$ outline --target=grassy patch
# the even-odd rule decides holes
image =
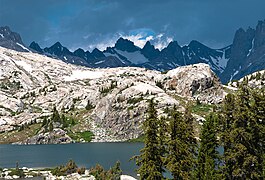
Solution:
[[[78,142],[80,142],[81,139],[84,139],[86,143],[87,142],[90,142],[92,139],[94,135],[91,131],[84,131],[84,132],[68,133],[69,136],[74,140]]]
[[[41,113],[42,111],[43,110],[39,107],[37,106],[33,106],[31,107],[34,114],[35,113]]]
[[[213,108],[213,105],[205,104],[195,104],[192,108],[192,112],[201,116],[205,116],[211,112]]]
[[[14,131],[2,133],[0,135],[0,144],[7,144],[25,140],[29,137],[30,137],[34,136],[36,132],[41,126],[41,124],[33,124],[24,128],[23,130],[19,131]]]

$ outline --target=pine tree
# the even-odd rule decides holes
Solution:
[[[60,118],[59,112],[57,111],[56,106],[54,106],[53,111],[53,113],[51,119],[53,122],[60,122],[61,121]]]
[[[252,90],[251,95],[252,93],[253,101],[251,108],[252,116],[253,119],[249,125],[251,128],[252,135],[253,139],[253,144],[258,163],[254,166],[255,168],[255,172],[260,176],[265,177],[265,93],[264,89],[260,89],[262,90]]]
[[[232,168],[234,164],[234,163],[231,158],[228,158],[231,153],[232,149],[232,140],[230,136],[231,126],[231,125],[234,121],[235,101],[235,96],[232,94],[228,94],[225,98],[224,103],[222,109],[222,117],[220,125],[221,125],[221,139],[222,145],[224,149],[224,154],[223,159],[224,163],[223,170],[223,175],[225,179],[232,179]]]
[[[154,100],[152,99],[149,104],[148,111],[147,110],[148,116],[143,125],[145,136],[144,142],[145,146],[142,150],[140,150],[141,154],[137,157],[136,158],[136,164],[141,167],[136,171],[140,174],[140,179],[154,180],[158,180],[163,179],[163,174],[162,176],[163,169],[162,165],[163,166],[160,147],[159,146],[158,129],[158,125],[157,112],[155,108]]]
[[[64,114],[62,114],[60,119],[61,121],[62,127],[65,128],[68,126],[67,121],[67,119]]]
[[[196,178],[200,180],[210,180],[217,179],[217,173],[216,168],[218,164],[217,165],[217,161],[219,158],[218,151],[216,150],[219,145],[218,144],[217,137],[216,133],[217,133],[216,129],[217,115],[216,115],[212,113],[208,116],[207,117],[205,122],[204,122],[200,136],[200,144],[198,154],[197,164],[196,173]]]
[[[186,156],[186,164],[184,164],[184,169],[188,172],[189,178],[189,179],[193,177],[194,175],[194,169],[196,164],[197,148],[197,141],[195,137],[193,124],[195,120],[195,119],[192,115],[192,108],[191,110],[192,105],[191,103],[187,103],[185,107],[184,118],[184,124],[186,125],[186,129],[184,129],[184,133],[183,140],[185,142],[187,150],[188,150]]]
[[[42,126],[43,128],[46,124],[47,126],[47,117],[44,117],[42,124]]]
[[[110,177],[111,175],[111,180],[120,180],[120,176],[122,175],[122,171],[120,167],[120,163],[118,160],[113,167],[112,166],[110,170],[109,171],[110,176],[109,174]]]
[[[167,138],[167,126],[166,121],[168,120],[164,117],[161,117],[158,121],[158,141],[160,149],[160,154],[162,161],[164,167],[164,163],[166,154],[166,146],[165,142],[168,140],[166,140]],[[163,171],[164,172],[165,172],[164,168]]]
[[[166,167],[171,173],[174,179],[188,179],[192,178],[192,172],[194,168],[195,163],[196,147],[196,140],[194,136],[193,129],[193,118],[191,114],[190,108],[187,106],[184,116],[182,113],[178,112],[176,106],[170,111],[170,119],[169,132],[170,138],[167,144],[168,150],[168,154],[165,161]]]
[[[182,159],[181,154],[185,149],[183,149],[184,144],[183,143],[179,138],[179,133],[181,133],[180,129],[183,124],[180,123],[182,118],[182,114],[176,110],[176,107],[175,107],[170,111],[169,128],[168,132],[169,130],[170,137],[169,141],[167,143],[167,149],[168,153],[165,160],[166,167],[171,173],[175,180],[181,177],[182,177],[181,167],[181,163],[180,165]]]
[[[262,94],[260,97],[253,94],[247,86],[247,81],[245,81],[240,85],[240,89],[232,101],[228,102],[226,97],[225,106],[230,108],[230,112],[225,110],[228,110],[224,108],[225,119],[224,122],[228,119],[230,120],[229,124],[226,128],[222,136],[222,140],[224,141],[224,164],[224,172],[226,176],[226,179],[260,179],[262,176],[262,168],[264,152],[264,101],[262,104]],[[231,95],[227,97],[233,97]],[[235,105],[233,108],[233,103]]]
[[[49,130],[50,132],[53,131],[53,122],[50,122],[49,125]]]

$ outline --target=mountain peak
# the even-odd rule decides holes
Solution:
[[[61,43],[60,42],[56,42],[55,44],[50,47],[63,47]]]
[[[134,52],[140,49],[139,47],[135,46],[133,42],[127,39],[125,39],[121,37],[120,37],[115,44],[115,46],[114,47],[119,50],[130,52]]]
[[[259,21],[256,27],[255,38],[255,48],[259,47],[265,44],[265,20],[263,21]]]
[[[177,41],[171,41],[166,48],[167,49],[175,49],[176,47],[180,47]]]
[[[152,46],[150,42],[151,41],[147,41],[144,46],[143,48]]]
[[[85,51],[83,49],[79,48],[73,52],[73,54],[81,58],[84,58],[85,56]]]
[[[147,41],[144,47],[143,48],[142,50],[141,48],[141,53],[147,58],[150,60],[154,59],[158,57],[160,52],[157,48],[156,50],[155,47],[149,42],[151,41]]]
[[[97,59],[105,57],[106,56],[102,53],[104,52],[102,52],[97,48],[95,48],[91,53],[92,56]]]
[[[39,44],[34,41],[30,44],[30,46],[29,47],[34,50],[40,53],[43,53],[43,51],[39,45]]]
[[[10,28],[7,26],[3,26],[5,27],[0,27],[0,46],[4,47],[18,51],[27,52],[29,51],[25,46],[19,34],[15,32],[12,32]]]
[[[0,27],[0,31],[7,31],[11,32],[10,27],[8,26],[2,26],[4,27]]]
[[[56,42],[56,43],[52,45],[52,46],[48,48],[44,48],[44,51],[52,55],[55,55],[59,57],[62,56],[68,55],[72,55],[72,54],[66,47],[62,46],[63,45],[59,42]]]
[[[194,47],[197,48],[195,47],[206,46],[201,43],[195,40],[192,40],[189,44],[188,46],[190,47]]]

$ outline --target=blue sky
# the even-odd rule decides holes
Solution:
[[[44,1],[30,0],[0,0],[0,26],[6,25],[11,27],[13,31],[19,32],[27,45],[33,41],[38,42],[42,47],[49,46],[58,41],[73,50],[79,47],[90,50],[96,47],[103,49],[107,46],[112,46],[120,36],[127,38],[135,42],[136,45],[143,46],[148,39],[157,47],[162,48],[167,45],[170,41],[174,40],[178,41],[180,45],[188,44],[191,40],[197,40],[211,47],[218,48],[228,45],[232,42],[235,31],[239,28],[255,27],[258,20],[265,20],[265,0],[132,0],[48,0]]]

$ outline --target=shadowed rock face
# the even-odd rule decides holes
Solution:
[[[265,69],[265,20],[263,21],[259,21],[255,29],[250,28],[245,31],[241,27],[235,34],[234,40],[231,49],[231,56],[228,62],[227,67],[224,72],[220,76],[223,82],[227,82],[233,79],[239,79],[247,75],[257,71]]]
[[[217,103],[223,100],[224,94],[220,85],[219,80],[216,75],[212,72],[209,66],[210,65],[202,64],[193,64],[195,65],[190,65],[181,67],[168,71],[167,75],[172,78],[172,79],[167,82],[167,87],[171,89],[175,89],[177,94],[184,96],[192,97],[198,99],[202,102],[206,102]],[[214,96],[209,95],[211,94],[205,96],[204,92],[209,91],[216,92]]]
[[[0,46],[10,49],[11,49],[23,52],[27,52],[30,50],[26,50],[26,47],[22,41],[22,40],[19,34],[11,31],[9,27],[7,26],[3,27],[0,27]],[[24,46],[25,48],[22,47]]]

